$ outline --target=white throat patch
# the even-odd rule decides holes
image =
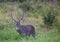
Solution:
[[[16,30],[18,30],[20,29],[16,27]]]

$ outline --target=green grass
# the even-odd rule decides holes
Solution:
[[[38,18],[34,18],[34,17],[26,17],[24,18],[26,20],[22,24],[33,24],[36,30],[35,32],[36,32],[36,35],[35,36],[36,38],[34,39],[34,38],[30,37],[27,39],[26,37],[21,37],[18,32],[16,31],[15,27],[11,25],[12,23],[7,11],[11,8],[12,5],[11,5],[11,3],[8,4],[8,3],[5,4],[1,6],[0,6],[0,24],[1,24],[1,27],[0,27],[0,42],[60,42],[60,33],[58,33],[58,31],[54,25],[55,28],[52,27],[53,29],[50,30],[48,31],[46,29],[41,26],[41,24],[45,24],[43,23],[43,19],[42,19],[43,17],[39,15],[39,17]],[[35,12],[31,14],[36,14],[34,16],[36,15],[38,16],[37,14],[42,14],[42,15],[46,14],[47,12],[50,12],[48,10],[50,10],[50,6],[48,7],[48,5],[42,4],[42,8],[40,8],[40,9],[39,8],[35,10]],[[58,14],[60,14],[59,10],[60,11],[59,8],[60,6],[56,6],[56,9],[58,11]],[[18,13],[18,8],[17,9],[16,12],[13,13],[16,14]],[[38,10],[36,13],[36,10]],[[60,19],[60,16],[59,17],[57,16]],[[49,8],[47,9],[47,7]],[[16,15],[13,15],[16,16]],[[29,20],[27,21],[27,20]],[[34,7],[35,8],[35,7]],[[39,9],[39,10],[38,9]],[[17,12],[17,13],[16,13]]]
[[[35,40],[33,37],[29,37],[28,39],[25,37],[21,37],[18,33],[18,31],[17,33],[14,27],[5,27],[4,29],[0,31],[0,42],[60,42],[60,33],[59,35],[56,29],[54,29],[49,31],[45,31],[44,33],[44,31],[36,30]]]

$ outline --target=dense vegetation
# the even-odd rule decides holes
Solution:
[[[46,1],[42,0],[37,0],[39,1],[35,0],[28,0],[30,1],[24,0],[19,0],[19,2],[16,1],[18,0],[6,0],[8,1],[4,0],[0,0],[1,4],[0,2],[0,42],[60,42],[60,5],[59,0],[57,1],[58,0],[54,1],[51,1],[51,2],[47,0]],[[33,37],[26,37],[28,38],[24,37],[21,37],[16,30],[14,25],[12,24],[11,19],[9,15],[9,9],[11,9],[13,5],[14,9],[15,7],[16,9],[13,14],[14,14],[14,18],[17,20],[19,19],[17,17],[21,14],[22,10],[25,14],[22,24],[26,25],[27,24],[32,24],[35,28],[36,32],[35,30],[36,34],[35,36],[36,36],[35,40]]]

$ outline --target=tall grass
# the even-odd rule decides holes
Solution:
[[[59,37],[60,33],[59,35],[56,29],[54,29],[49,31],[45,31],[44,33],[44,31],[36,30],[35,33],[36,31],[35,38],[31,37],[28,37],[28,39],[25,37],[21,37],[17,31],[16,31],[14,27],[8,27],[4,28],[4,29],[0,31],[0,42],[59,42],[60,40],[60,35]]]
[[[0,6],[0,23],[1,25],[0,25],[0,42],[60,42],[60,33],[59,34],[57,29],[56,26],[52,27],[53,29],[50,30],[48,32],[47,29],[45,29],[46,27],[41,27],[41,23],[43,25],[44,23],[43,23],[43,17],[40,14],[45,15],[48,12],[48,10],[50,10],[50,6],[47,6],[48,5],[42,4],[42,7],[41,8],[39,8],[39,11],[37,11],[38,9],[34,7],[35,8],[35,11],[33,10],[33,12],[31,13],[33,17],[29,17],[28,16],[24,18],[25,19],[24,23],[21,24],[31,24],[34,25],[36,34],[35,34],[35,38],[31,37],[26,38],[26,37],[21,37],[20,34],[16,30],[11,21],[11,20],[7,12],[10,8],[13,5],[11,3],[9,4],[7,3],[2,5],[2,6]],[[60,12],[59,12],[60,10],[58,9],[60,6],[57,7],[55,7],[56,10],[58,10],[58,14],[60,14]],[[16,11],[17,13],[14,13],[14,14],[17,14],[18,13],[18,10],[19,8],[18,7]],[[35,18],[36,15],[38,16],[38,18]],[[16,15],[13,16],[16,17]],[[39,14],[39,17],[38,14]],[[17,20],[17,17],[16,20]],[[47,9],[47,8],[49,8]],[[36,12],[37,11],[37,12]],[[34,13],[34,14],[33,14]],[[33,15],[34,15],[34,16]],[[58,16],[57,16],[58,17]],[[60,17],[60,16],[59,16]],[[28,21],[27,21],[28,20]]]

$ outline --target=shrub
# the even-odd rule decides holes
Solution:
[[[52,14],[50,11],[45,17],[44,15],[44,24],[47,26],[52,26],[53,22],[54,24],[55,14]]]
[[[16,2],[14,1],[22,3],[23,2],[27,0],[0,0],[0,2]]]

